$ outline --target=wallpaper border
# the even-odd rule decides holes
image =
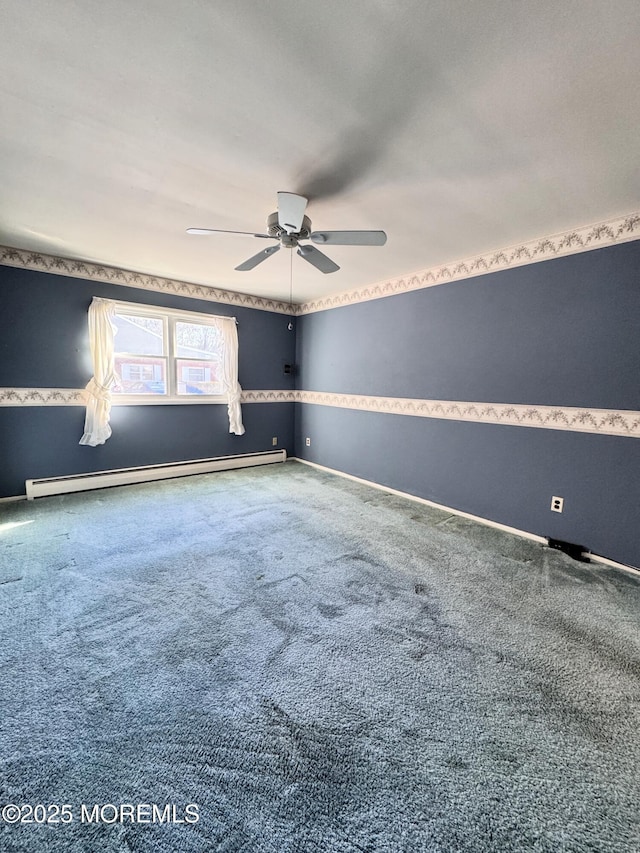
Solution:
[[[38,252],[0,246],[0,265],[29,269],[192,298],[290,315],[302,315],[386,297],[541,261],[631,241],[640,238],[640,211],[623,216],[570,230],[428,269],[361,288],[349,290],[293,306],[285,302],[178,280],[164,278],[86,261],[74,260]]]
[[[85,389],[5,387],[0,387],[0,407],[27,407],[86,406]],[[208,401],[197,398],[181,401],[172,400],[168,401],[150,394],[148,400],[131,402],[116,399],[112,400],[112,406],[119,406],[190,405],[198,404],[211,405],[226,405],[226,401]],[[294,399],[262,399],[262,395],[291,395],[293,391],[281,390],[257,391],[249,390],[242,392],[241,403],[266,402],[294,402]]]
[[[289,315],[294,315],[296,311],[289,303],[188,282],[150,275],[86,261],[68,259],[39,252],[0,246],[0,264],[17,268],[27,269],[96,281],[174,295]]]
[[[441,265],[362,288],[347,291],[296,305],[296,315],[303,315],[426,288],[489,273],[631,241],[640,238],[640,212],[523,243],[463,260]]]
[[[272,391],[258,392],[252,391],[251,395],[261,395],[262,399],[253,399],[249,402],[277,402],[281,394],[291,395],[295,402],[380,413],[481,423],[498,424],[612,435],[630,437],[640,437],[640,411],[500,403],[450,401],[358,395],[305,391],[282,392]]]
[[[84,406],[86,402],[83,389],[4,387],[0,389],[0,407],[49,406]]]
[[[300,403],[388,414],[492,424],[549,429],[597,434],[640,438],[640,411],[556,406],[434,400],[342,394],[296,390],[244,390],[240,401],[245,404],[264,403]],[[0,388],[0,406],[9,407],[36,406],[84,406],[84,390],[78,389],[31,388]]]

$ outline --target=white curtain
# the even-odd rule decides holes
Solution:
[[[94,373],[93,377],[86,386],[87,400],[84,434],[80,440],[79,445],[97,446],[105,443],[112,433],[109,423],[111,406],[111,393],[110,389],[114,382],[114,339],[115,329],[111,321],[115,313],[115,306],[112,301],[94,297],[89,309],[88,316],[90,348]]]
[[[236,435],[242,435],[245,431],[242,421],[240,401],[242,389],[238,381],[238,342],[236,322],[235,318],[219,320],[223,337],[224,347],[223,373],[222,377],[224,390],[227,395],[229,422],[229,432]]]

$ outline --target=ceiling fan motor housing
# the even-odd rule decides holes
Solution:
[[[278,213],[277,211],[268,216],[267,221],[267,231],[270,236],[280,240],[282,246],[292,248],[298,245],[298,241],[308,239],[311,232],[311,220],[305,215],[303,218],[301,227],[298,232],[289,234],[279,223],[278,218]]]

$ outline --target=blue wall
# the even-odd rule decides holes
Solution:
[[[284,375],[283,364],[294,360],[295,334],[287,330],[288,317],[274,313],[43,273],[0,266],[0,387],[83,388],[92,374],[88,338],[87,310],[94,296],[192,311],[233,316],[238,319],[240,384],[247,389],[292,389],[293,377]],[[243,406],[244,436],[229,435],[226,405],[183,405],[121,406],[112,408],[112,436],[103,447],[79,447],[84,421],[83,407],[0,407],[0,447],[3,455],[0,470],[0,497],[24,494],[27,479],[272,449],[272,436],[278,436],[278,445],[293,453],[293,404],[247,404]]]
[[[640,410],[640,241],[629,243],[301,317],[292,334],[283,315],[31,271],[0,267],[0,386],[81,388],[91,376],[86,315],[93,296],[238,317],[240,382],[246,389],[292,389],[293,378],[283,374],[283,364],[297,358],[299,389],[397,397]],[[229,436],[225,406],[198,405],[113,407],[113,436],[102,448],[79,447],[85,413],[81,407],[0,407],[0,496],[23,494],[25,479],[270,449],[274,434],[287,453],[537,534],[582,544],[593,552],[640,567],[640,443],[639,439],[380,414],[304,404],[244,404],[245,436]],[[566,498],[562,516],[549,510],[552,494]]]
[[[297,355],[299,389],[380,396],[640,410],[640,242],[633,242],[310,315],[298,320]],[[596,553],[640,567],[640,440],[521,427],[456,422],[298,404],[296,415],[296,456],[540,535],[582,544]],[[566,498],[563,515],[549,511],[552,494]]]

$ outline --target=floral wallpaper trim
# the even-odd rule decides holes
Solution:
[[[500,403],[468,402],[368,396],[305,391],[249,391],[243,393],[243,402],[295,402],[391,414],[445,419],[470,422],[500,424],[633,437],[640,437],[640,411]]]
[[[191,283],[144,274],[89,262],[67,259],[42,253],[0,246],[0,263],[9,266],[92,280],[185,297],[291,315],[295,313],[289,304],[261,297],[214,288],[210,286]]]
[[[640,211],[596,224],[590,225],[483,254],[461,261],[456,261],[361,288],[353,289],[293,306],[281,301],[130,271],[86,261],[72,260],[37,252],[0,246],[0,264],[81,278],[204,300],[285,314],[307,314],[420,289],[540,261],[612,245],[640,238]]]
[[[465,260],[442,265],[408,275],[369,286],[332,295],[295,306],[297,315],[307,314],[421,289],[514,267],[629,241],[640,238],[640,213],[634,213],[627,216],[588,226],[481,255]]]
[[[265,403],[302,403],[381,413],[482,423],[499,424],[632,437],[640,437],[640,411],[519,404],[450,401],[356,395],[294,390],[244,390],[241,399],[242,404]],[[34,406],[85,406],[84,389],[34,388],[6,388],[0,388],[0,406],[9,407]]]
[[[9,407],[36,406],[82,406],[86,404],[84,389],[35,388],[19,388],[1,387],[0,392],[0,406]]]

